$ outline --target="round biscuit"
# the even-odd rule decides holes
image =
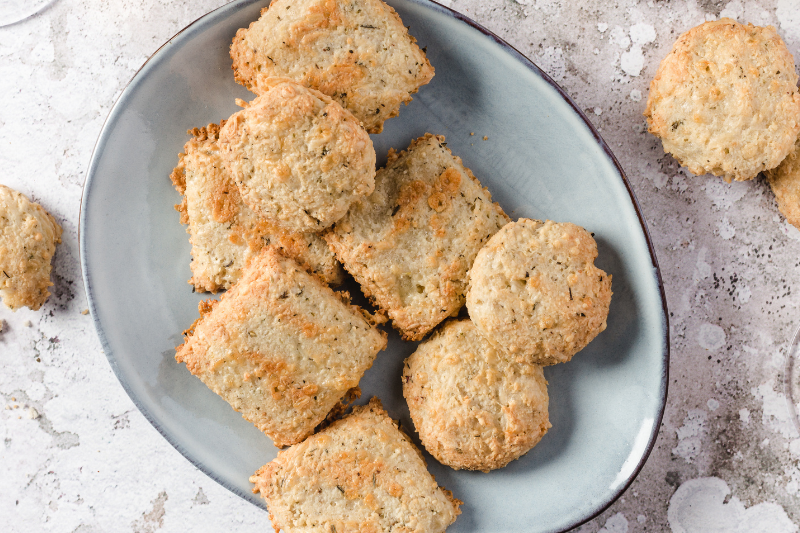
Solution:
[[[416,351],[406,359],[403,374],[403,391],[416,429],[425,448],[439,461],[456,469],[480,470],[485,472],[502,467],[525,454],[537,444],[551,426],[549,421],[547,384],[541,366],[518,360],[487,341],[469,319],[449,321],[433,336],[419,345]]]
[[[242,110],[232,115],[221,129],[219,143],[222,154],[246,204],[264,217],[290,230],[299,232],[322,231],[343,217],[353,202],[373,192],[376,156],[371,139],[355,117],[332,99],[315,90],[307,88],[292,80],[274,78],[269,80],[268,89]]]
[[[13,310],[25,306],[37,311],[50,295],[48,288],[54,284],[50,280],[52,258],[57,244],[61,242],[62,228],[48,212],[37,203],[31,201],[24,195],[4,185],[0,185],[0,293],[6,306]]]
[[[675,43],[671,52],[663,59],[651,84],[645,114],[650,132],[662,140],[663,148],[693,173],[699,175],[711,173],[729,180],[750,180],[760,172],[777,167],[790,151],[800,131],[800,99],[793,57],[772,26],[760,27],[740,24],[730,18],[702,24],[682,34]]]
[[[488,241],[478,254],[469,274],[469,286],[466,303],[470,316],[480,331],[491,341],[514,355],[521,356],[530,362],[545,365],[568,361],[597,335],[605,329],[611,296],[611,276],[592,264],[597,255],[597,244],[586,230],[572,223],[520,219],[505,226]]]

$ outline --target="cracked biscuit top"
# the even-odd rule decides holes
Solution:
[[[371,139],[352,114],[325,95],[287,79],[272,78],[265,83],[265,92],[240,111],[232,115],[221,129],[219,136],[220,150],[246,204],[263,217],[294,232],[317,232],[325,229],[344,216],[352,203],[373,191],[376,159]]]
[[[6,306],[13,310],[25,306],[37,311],[50,295],[48,288],[54,284],[50,281],[51,263],[56,245],[61,243],[62,228],[48,212],[37,203],[31,201],[24,195],[4,185],[0,185],[0,293]]]
[[[772,26],[761,27],[739,24],[729,18],[703,23],[681,35],[660,65],[651,85],[645,113],[650,132],[662,139],[664,149],[696,175],[711,173],[727,180],[750,180],[760,172],[777,167],[791,150],[800,130],[800,99],[793,57]]]
[[[467,306],[470,316],[483,335],[512,355],[525,357],[529,362],[545,365],[568,361],[605,329],[611,297],[611,277],[593,264],[597,254],[597,244],[586,230],[572,223],[520,219],[507,225],[491,238],[478,254],[469,275],[469,290],[467,294]]]
[[[411,102],[411,95],[433,78],[434,71],[423,51],[419,48],[393,8],[378,0],[274,0],[262,12],[261,17],[247,28],[238,31],[230,48],[236,81],[259,95],[269,88],[265,81],[270,77],[284,77],[296,80],[329,96],[351,111],[370,133],[381,133],[385,119],[398,115],[400,104]]]

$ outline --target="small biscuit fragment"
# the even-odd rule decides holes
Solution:
[[[13,310],[26,306],[33,310],[38,310],[50,295],[48,288],[54,284],[50,280],[52,258],[54,254],[56,245],[61,243],[62,228],[48,212],[37,203],[31,201],[24,195],[4,185],[0,185],[0,293],[6,306]]]
[[[293,259],[327,283],[334,285],[342,282],[343,271],[323,239],[318,234],[291,232],[259,216],[242,201],[239,191],[221,157],[218,145],[219,125],[210,124],[206,127],[189,130],[193,138],[186,143],[183,153],[179,155],[179,162],[170,177],[179,193],[183,195],[182,203],[175,207],[181,214],[181,222],[188,225],[193,258],[191,265],[193,276],[189,281],[197,290],[215,292],[221,289],[227,289],[241,277],[242,268],[267,245],[277,246],[284,255]]]
[[[327,96],[287,79],[272,78],[264,83],[265,92],[240,111],[232,115],[221,129],[219,136],[220,149],[246,204],[262,216],[295,232],[322,231],[341,218],[353,202],[373,192],[376,158],[371,139],[355,117]]]
[[[244,270],[242,277],[220,300],[201,303],[201,316],[186,333],[185,343],[176,349],[176,361],[185,363],[190,371],[280,446],[295,444],[308,436],[350,388],[356,387],[363,373],[371,366],[376,354],[386,346],[386,334],[377,329],[359,309],[346,303],[315,276],[310,274],[272,248],[265,248]]]
[[[776,167],[791,150],[800,130],[800,101],[793,57],[773,27],[746,26],[727,18],[702,24],[682,34],[661,63],[651,85],[645,113],[650,132],[662,139],[664,149],[696,175],[711,173],[727,180],[750,180],[762,171]]]
[[[421,453],[382,408],[379,400],[373,398],[367,406],[355,408],[352,414],[291,448],[280,452],[275,459],[258,470],[250,480],[266,501],[275,532],[293,533],[370,532],[441,533],[460,515],[459,506],[462,502],[454,498],[450,492],[439,487],[428,471]]]
[[[261,17],[247,28],[238,30],[231,47],[235,80],[257,94],[265,92],[264,82],[270,77],[284,77],[294,79],[331,97],[353,113],[370,133],[381,133],[385,119],[398,115],[400,103],[410,103],[412,94],[432,79],[434,71],[422,50],[417,46],[394,9],[379,0],[273,0],[269,7],[262,10]]]
[[[794,149],[778,167],[766,172],[767,179],[776,197],[779,210],[786,218],[788,222],[800,229],[800,137],[795,144]]]
[[[448,321],[433,336],[426,340],[406,359],[403,374],[403,391],[416,429],[424,446],[437,460],[455,469],[481,470],[485,472],[502,467],[525,454],[537,444],[551,426],[549,421],[547,384],[541,366],[517,360],[485,339],[469,319]]]
[[[500,207],[492,202],[490,193],[444,144],[444,137],[427,134],[414,141],[405,152],[390,151],[387,166],[377,173],[375,193],[357,204],[324,236],[340,261],[359,283],[365,295],[386,312],[406,340],[419,340],[445,318],[458,313],[465,300],[467,272],[482,245],[509,220]]]
[[[467,307],[471,318],[477,327],[488,339],[513,355],[526,358],[529,362],[546,365],[567,361],[605,329],[611,296],[611,277],[593,264],[597,254],[597,244],[586,230],[572,223],[520,219],[505,226],[479,251],[469,275],[469,291],[467,295]]]

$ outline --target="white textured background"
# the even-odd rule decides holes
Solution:
[[[790,419],[781,383],[785,348],[800,320],[800,233],[781,218],[764,179],[732,184],[684,173],[645,130],[642,114],[651,77],[679,34],[700,22],[724,16],[777,28],[796,57],[800,57],[800,0],[716,1],[550,0],[455,0],[445,3],[499,34],[549,73],[587,113],[617,155],[636,192],[657,248],[670,311],[672,356],[669,399],[659,439],[646,466],[627,493],[603,515],[578,529],[583,533],[620,533],[646,531],[699,532],[703,531],[785,533],[799,530],[800,512],[800,438]],[[22,191],[46,207],[64,227],[64,242],[57,250],[54,269],[55,295],[39,312],[0,310],[0,438],[0,532],[269,531],[267,514],[237,498],[195,469],[162,439],[134,407],[115,378],[103,354],[86,309],[78,259],[77,227],[82,187],[92,148],[111,105],[144,60],[174,33],[224,1],[60,0],[39,15],[0,31],[0,182]]]

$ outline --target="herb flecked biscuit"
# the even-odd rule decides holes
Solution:
[[[425,448],[440,462],[453,468],[488,471],[502,467],[525,454],[537,444],[551,426],[549,422],[547,384],[541,366],[518,360],[493,345],[481,335],[469,319],[448,321],[433,336],[426,340],[406,359],[403,374],[403,391],[416,429]]]
[[[190,371],[280,446],[297,443],[307,437],[350,388],[356,387],[363,373],[371,366],[376,354],[386,346],[386,335],[370,323],[371,318],[346,302],[318,279],[272,248],[265,248],[245,269],[241,278],[220,300],[201,303],[201,317],[187,330],[185,342],[176,349],[176,361],[185,363]]]
[[[371,139],[355,117],[327,96],[287,79],[273,78],[264,83],[265,92],[240,111],[232,115],[221,129],[219,136],[219,146],[245,203],[262,216],[292,231],[303,232],[324,230],[344,215],[353,202],[373,191],[376,159]]]
[[[38,311],[50,295],[48,288],[54,284],[50,280],[52,258],[57,244],[61,243],[62,228],[48,212],[37,203],[31,201],[24,195],[4,185],[0,185],[0,293],[6,306],[13,310],[25,306]]]
[[[645,114],[650,132],[661,138],[664,149],[696,175],[711,173],[727,180],[750,180],[762,171],[776,167],[790,151],[800,131],[800,95],[792,56],[773,27],[746,26],[726,18],[702,24],[681,35],[670,53],[661,63],[651,85]]]
[[[457,314],[465,301],[466,275],[480,247],[509,220],[500,207],[492,203],[490,194],[462,163],[460,158],[453,156],[444,144],[444,137],[428,134],[411,143],[407,150],[400,153],[390,150],[387,165],[377,173],[375,193],[352,207],[346,216],[324,235],[337,257],[359,283],[364,293],[392,319],[394,325],[407,340],[419,340],[445,318]]]
[[[318,234],[291,232],[259,216],[242,201],[239,191],[222,160],[218,145],[219,126],[214,123],[202,128],[196,128],[187,132],[194,137],[185,144],[184,153],[179,155],[179,163],[170,176],[178,192],[183,195],[182,202],[175,207],[181,213],[181,222],[188,225],[193,258],[191,265],[193,276],[189,281],[197,290],[215,292],[221,289],[227,289],[241,277],[242,268],[265,246],[273,245],[327,283],[336,285],[342,282],[343,271],[323,239]]]
[[[798,138],[793,151],[789,155],[778,167],[766,173],[768,181],[775,195],[780,212],[786,217],[787,221],[796,227],[800,228],[800,138]]]
[[[368,405],[355,408],[350,416],[340,420],[301,443],[279,453],[275,459],[258,470],[250,480],[266,502],[275,532],[294,533],[370,532],[441,533],[458,517],[460,501],[454,498],[450,492],[439,487],[429,472],[420,452],[381,407],[380,401],[373,397]]]
[[[394,9],[379,0],[273,0],[269,7],[262,10],[261,17],[247,28],[238,30],[231,47],[235,80],[259,95],[265,91],[264,82],[270,77],[284,77],[294,79],[331,97],[353,113],[370,133],[381,133],[385,120],[398,114],[400,104],[411,101],[411,95],[433,78],[434,70],[405,27]]]
[[[568,361],[597,335],[605,329],[611,296],[611,277],[592,264],[597,255],[596,242],[586,230],[572,223],[520,219],[507,225],[491,238],[478,254],[469,275],[469,291],[467,295],[467,306],[470,316],[479,330],[493,342],[512,354],[538,364],[547,365]]]

